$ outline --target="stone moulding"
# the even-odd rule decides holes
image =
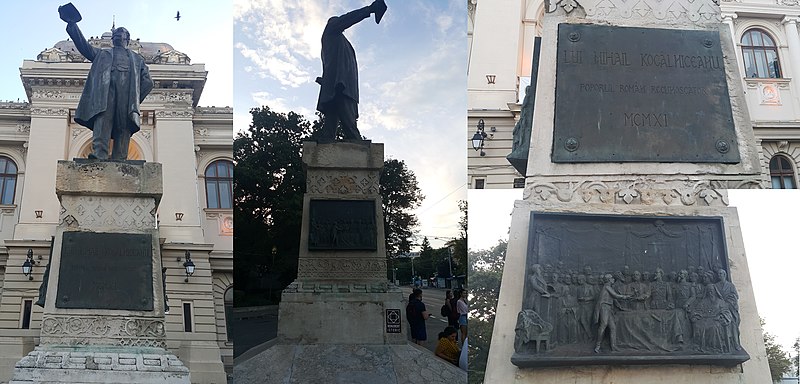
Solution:
[[[573,0],[560,0],[556,4],[563,8],[566,13],[570,13],[574,8],[582,8],[586,13],[587,18],[593,18],[606,20],[611,19],[634,19],[638,21],[652,20],[657,22],[686,21],[700,24],[720,22],[721,18],[718,4],[719,0],[669,0],[661,2],[613,0],[582,0],[580,4]]]
[[[97,196],[90,199],[86,198],[78,199],[62,199],[62,207],[60,217],[60,223],[65,224],[69,227],[78,226],[86,228],[99,228],[114,227],[143,230],[148,230],[155,227],[155,218],[154,214],[155,204],[153,198],[121,197],[103,197]]]
[[[145,351],[122,351],[112,350],[104,351],[64,350],[38,347],[16,363],[14,379],[10,383],[27,383],[38,382],[59,383],[74,382],[79,377],[87,382],[104,382],[96,380],[101,379],[105,382],[130,382],[153,383],[160,382],[189,383],[189,369],[174,355],[163,349],[149,349]]]
[[[333,171],[327,170],[323,171],[313,170],[309,170],[307,178],[307,189],[308,193],[319,194],[354,195],[374,196],[379,195],[379,171]]]
[[[42,321],[41,334],[42,344],[55,345],[102,345],[148,347],[155,347],[166,348],[166,341],[165,324],[163,319],[150,318],[67,315],[63,316],[45,315]]]
[[[283,293],[382,293],[399,291],[399,288],[392,286],[385,282],[364,283],[344,282],[299,282],[295,281],[284,289]]]
[[[628,205],[669,206],[675,205],[692,206],[728,206],[727,195],[722,191],[726,189],[760,188],[761,180],[753,178],[747,180],[730,183],[723,181],[660,181],[644,179],[628,180],[613,180],[555,181],[549,182],[545,181],[529,182],[524,191],[524,199],[529,199],[567,203],[573,202],[584,203],[596,203]]]
[[[387,267],[387,263],[385,259],[370,258],[345,258],[337,257],[333,258],[315,257],[307,257],[299,260],[298,265],[298,278],[305,279],[352,279],[356,280],[367,279],[376,279],[385,278],[385,272]]]

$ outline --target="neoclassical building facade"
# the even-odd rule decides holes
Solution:
[[[512,150],[512,131],[519,118],[526,85],[530,84],[534,41],[535,37],[541,36],[541,22],[545,12],[546,2],[542,0],[497,0],[489,1],[467,0],[469,12],[468,27],[469,58],[468,67],[468,127],[469,139],[478,131],[480,122],[485,136],[483,147],[474,150],[471,141],[468,145],[468,176],[470,188],[524,188],[525,176],[516,171],[505,158]],[[800,56],[800,35],[797,30],[800,17],[800,0],[752,0],[724,1],[720,3],[722,20],[732,31],[740,74],[762,167],[762,185],[766,188],[797,188],[800,163]]]
[[[128,159],[162,163],[164,193],[157,213],[162,260],[165,269],[169,311],[166,317],[167,347],[189,366],[193,383],[223,383],[226,378],[225,371],[232,368],[232,338],[225,318],[232,307],[233,252],[232,181],[232,108],[197,106],[208,74],[203,64],[192,64],[188,56],[163,43],[146,43],[131,41],[131,47],[145,58],[156,86],[142,104],[142,129],[132,137]],[[91,64],[78,54],[71,41],[62,41],[40,53],[35,60],[23,60],[20,74],[27,96],[27,102],[0,102],[0,283],[0,382],[11,379],[14,364],[38,344],[43,309],[36,305],[61,207],[55,193],[56,164],[58,160],[85,158],[91,149],[91,131],[75,123],[72,118]],[[111,47],[110,32],[91,40],[90,44],[100,47]],[[187,250],[196,266],[194,273],[188,277],[183,265]],[[30,252],[34,257],[32,272],[26,277],[22,268]],[[75,335],[92,330],[76,326]]]

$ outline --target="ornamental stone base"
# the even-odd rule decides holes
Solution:
[[[153,383],[190,383],[189,371],[176,356],[161,348],[105,348],[92,346],[71,348],[57,347],[38,347],[18,362],[14,370],[14,376],[10,383],[18,384],[41,383],[142,383],[146,384]]]

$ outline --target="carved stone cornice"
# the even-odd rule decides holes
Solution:
[[[184,120],[192,118],[194,114],[192,109],[160,109],[156,111],[156,118],[169,119]]]
[[[25,80],[29,86],[33,87],[37,86],[60,87],[78,87],[83,88],[85,82],[85,78],[71,78],[49,77],[26,77]]]
[[[307,193],[324,194],[376,196],[380,193],[379,186],[380,173],[377,171],[329,171],[309,170],[307,177]]]
[[[387,262],[385,258],[354,258],[350,257],[346,258],[339,257],[335,258],[325,257],[307,257],[298,259],[298,279],[336,279],[353,280],[376,279],[385,278],[385,274],[387,269]]]
[[[710,206],[728,206],[727,196],[723,191],[727,189],[761,188],[761,180],[757,178],[733,181],[658,181],[646,179],[639,179],[607,181],[594,181],[590,180],[573,182],[565,181],[556,181],[552,182],[540,181],[529,182],[524,191],[524,199],[546,201],[557,203],[596,203],[626,205],[670,206],[693,206],[697,205]]]
[[[195,114],[233,114],[233,108],[229,106],[221,107],[212,106],[210,107],[195,107]]]
[[[191,105],[192,101],[192,89],[178,90],[165,90],[159,89],[152,92],[145,98],[145,102],[149,101],[154,102],[171,103]]]
[[[645,22],[649,20],[661,22],[686,21],[696,23],[711,23],[721,21],[718,0],[668,0],[660,2],[650,2],[615,0],[583,0],[579,2],[575,0],[557,0],[554,9],[548,10],[552,12],[562,8],[566,15],[579,8],[585,11],[587,18],[608,20],[613,19],[635,19]]]
[[[56,116],[62,116],[66,117],[68,114],[68,108],[39,107],[33,107],[30,109],[31,115]]]
[[[92,315],[47,315],[43,316],[41,328],[41,343],[52,345],[110,345],[134,347],[157,347],[166,348],[166,336],[164,320],[157,318],[150,318],[130,316],[123,317]]]
[[[295,281],[284,289],[284,293],[337,293],[341,292],[350,293],[380,293],[397,291],[398,288],[385,282],[365,283],[338,282],[334,283],[330,282],[323,282],[305,281],[301,282]]]

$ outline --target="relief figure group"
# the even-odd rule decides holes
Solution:
[[[696,267],[666,272],[661,267],[652,272],[642,272],[625,267],[620,270],[595,273],[589,265],[579,271],[545,265],[533,264],[526,278],[526,292],[522,310],[519,314],[516,329],[515,351],[522,354],[541,353],[629,353],[660,354],[664,353],[727,354],[740,351],[738,294],[725,269]]]

